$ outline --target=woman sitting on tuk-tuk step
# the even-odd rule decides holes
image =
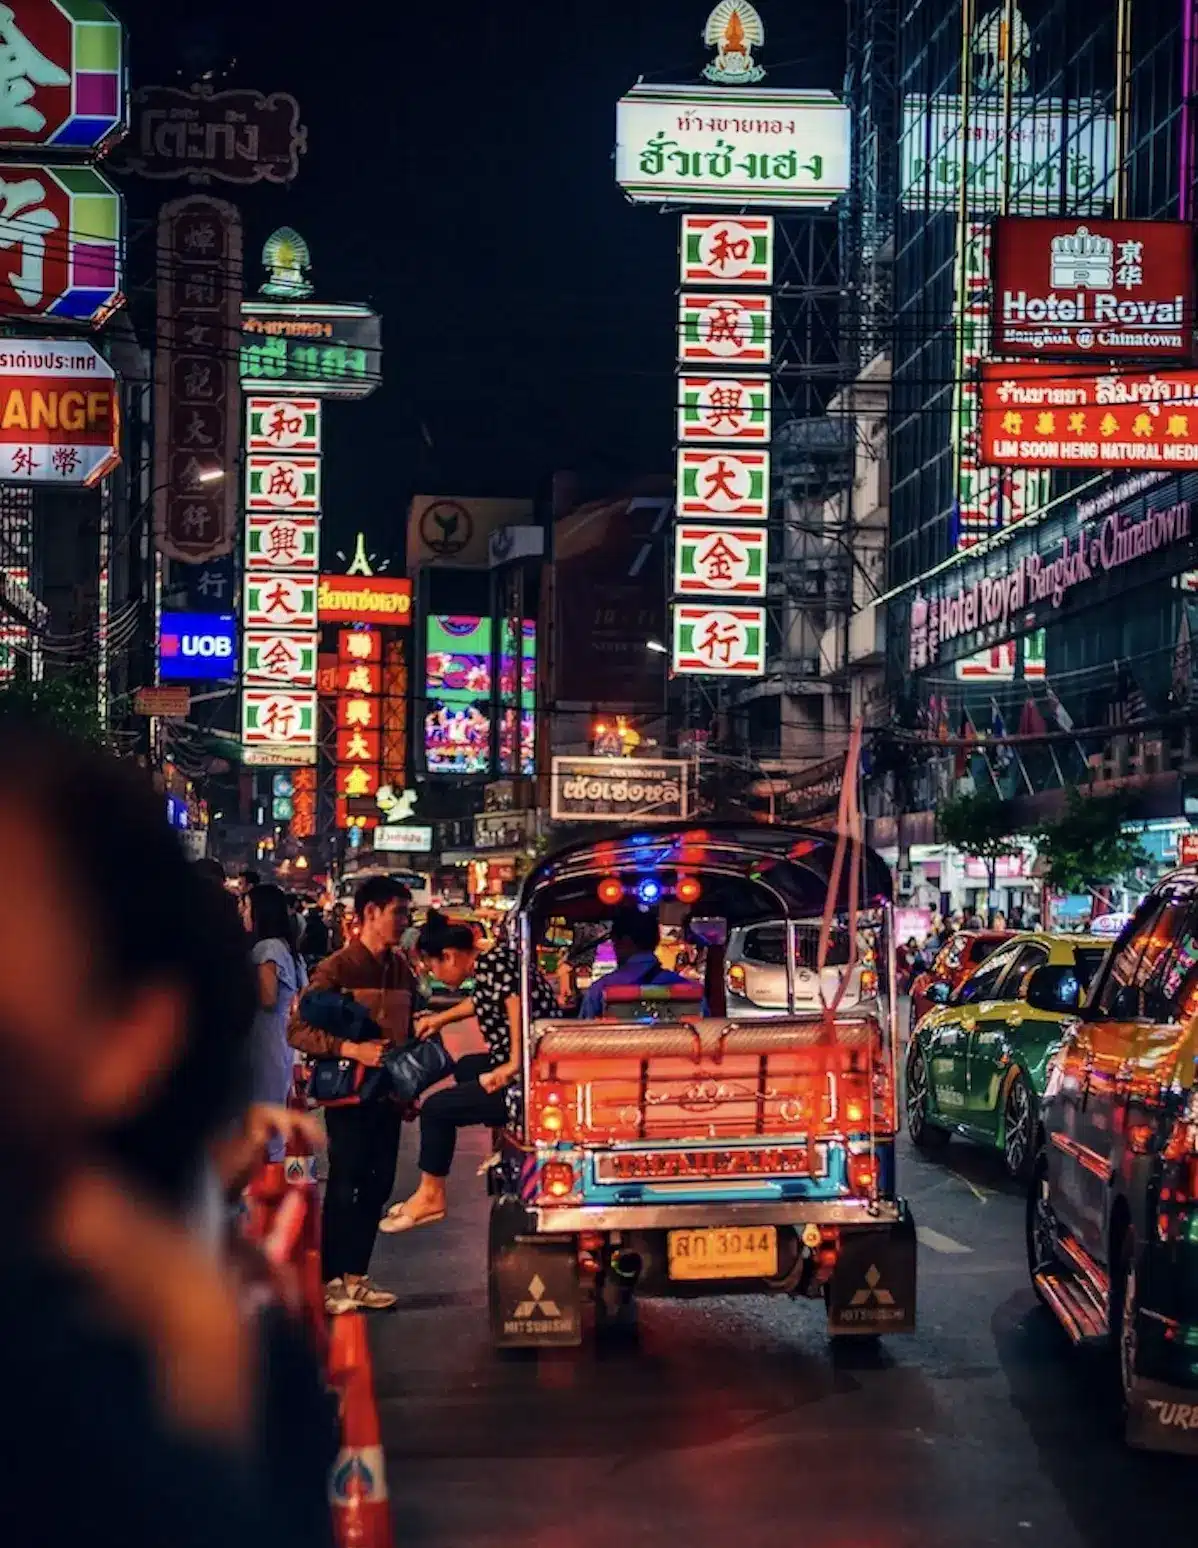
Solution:
[[[418,1016],[414,1027],[418,1036],[427,1036],[473,1013],[488,1047],[487,1053],[464,1056],[455,1063],[455,1086],[435,1092],[423,1101],[420,1113],[419,1186],[410,1198],[391,1207],[379,1226],[384,1233],[395,1234],[441,1221],[447,1213],[446,1181],[452,1165],[458,1128],[476,1125],[500,1127],[516,1116],[516,1092],[512,1088],[521,1070],[520,961],[516,947],[507,940],[480,954],[470,925],[453,923],[431,909],[418,941],[418,951],[439,980],[453,990],[473,976],[474,986],[471,997],[440,1013]],[[558,1004],[548,980],[535,968],[531,977],[531,1011],[535,1019],[560,1015]]]

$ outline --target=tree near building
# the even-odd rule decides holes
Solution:
[[[938,833],[944,843],[985,864],[989,891],[995,892],[998,860],[1023,853],[1023,842],[1016,825],[1012,803],[1005,801],[991,788],[947,798],[938,806],[936,814]]]
[[[84,669],[34,680],[19,677],[0,688],[0,725],[25,724],[44,725],[94,744],[102,743],[104,735],[98,708],[95,677]]]
[[[1136,835],[1125,833],[1124,826],[1134,814],[1134,800],[1125,792],[1117,791],[1102,796],[1070,786],[1066,792],[1066,809],[1057,819],[1043,825],[1036,835],[1043,877],[1050,890],[1066,894],[1084,894],[1121,880],[1149,860]]]

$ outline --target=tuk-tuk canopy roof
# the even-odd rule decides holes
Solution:
[[[625,828],[567,845],[540,861],[524,879],[517,907],[577,920],[598,919],[611,914],[611,906],[600,899],[597,885],[606,877],[621,880],[630,898],[656,902],[638,889],[658,881],[662,902],[673,896],[678,878],[693,878],[701,884],[701,894],[689,907],[694,915],[723,917],[733,926],[770,918],[814,919],[823,915],[837,843],[836,834],[808,827],[709,822]],[[857,855],[860,869],[859,907],[864,910],[891,901],[890,870],[875,852],[862,845]],[[850,846],[847,850],[835,907],[841,913],[849,907]]]

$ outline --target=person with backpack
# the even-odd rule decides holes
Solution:
[[[619,986],[664,986],[685,984],[689,982],[683,975],[666,969],[656,954],[661,937],[657,912],[642,909],[630,902],[617,905],[612,917],[610,938],[617,961],[617,968],[591,984],[583,996],[578,1019],[589,1020],[601,1018],[604,1013],[604,993],[607,988]]]

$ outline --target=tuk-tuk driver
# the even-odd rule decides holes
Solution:
[[[600,1019],[604,1013],[604,992],[609,986],[649,986],[660,987],[685,984],[692,981],[662,966],[656,953],[661,939],[657,912],[639,909],[635,904],[622,903],[614,911],[611,924],[611,940],[618,966],[592,983],[583,996],[579,1012],[579,1019]]]

